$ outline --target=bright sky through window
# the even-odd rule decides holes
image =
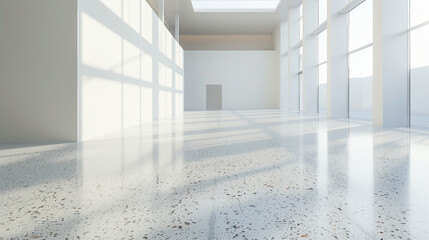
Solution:
[[[275,12],[280,1],[281,0],[192,0],[192,4],[195,12]]]

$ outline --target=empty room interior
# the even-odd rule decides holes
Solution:
[[[323,239],[402,239],[429,240],[429,0],[60,0],[0,0],[0,239]]]

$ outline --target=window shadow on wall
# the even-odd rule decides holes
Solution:
[[[183,111],[183,50],[149,6],[144,0],[117,1],[101,0],[103,1],[90,0],[80,1],[79,12],[79,132],[80,140],[87,140],[135,126],[139,126],[143,123],[154,120],[167,118]]]

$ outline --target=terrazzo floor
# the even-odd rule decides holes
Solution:
[[[360,239],[429,239],[429,131],[411,129],[380,129],[363,122],[344,120],[327,120],[319,117],[287,113],[276,110],[254,111],[186,112],[183,116],[151,123],[139,128],[130,129],[95,140],[78,144],[28,145],[0,145],[0,239]]]

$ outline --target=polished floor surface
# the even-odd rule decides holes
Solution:
[[[17,145],[0,146],[0,239],[232,239],[429,239],[429,131],[420,130],[375,128],[365,122],[320,119],[316,116],[299,115],[273,110],[253,111],[187,112],[182,117],[151,123],[141,128],[131,129],[99,139],[78,144],[62,144],[33,146]]]

